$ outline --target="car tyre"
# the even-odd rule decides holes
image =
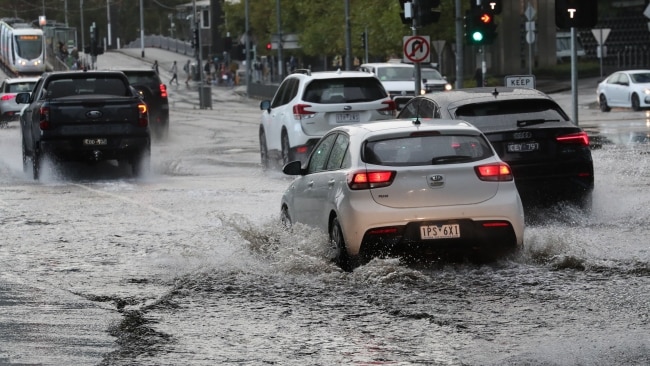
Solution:
[[[24,140],[22,142],[22,158],[23,168],[23,172],[26,173],[29,171],[29,158],[27,154],[26,148]]]
[[[286,229],[290,229],[292,225],[291,219],[288,210],[287,206],[283,206],[281,212],[280,219],[282,227]]]
[[[356,267],[355,262],[351,256],[347,253],[347,247],[345,242],[340,224],[336,217],[332,219],[330,227],[330,232],[329,236],[332,250],[334,254],[333,257],[334,262],[343,270],[347,272],[352,272],[355,267]]]
[[[600,110],[603,112],[608,112],[612,109],[608,105],[606,96],[603,94],[601,94],[599,98],[599,100]]]
[[[141,153],[132,158],[131,164],[132,168],[132,174],[136,177],[144,177],[150,173],[150,167],[151,161],[150,163],[151,156],[150,149],[144,149]]]
[[[631,107],[633,111],[640,111],[641,109],[640,104],[640,100],[638,95],[637,94],[633,94],[631,97]]]
[[[41,152],[36,148],[34,148],[32,155],[32,175],[34,180],[39,180],[41,174],[43,157]]]
[[[260,155],[262,168],[263,170],[267,170],[268,169],[270,165],[267,145],[265,133],[263,129],[260,129],[259,137],[260,149]]]
[[[286,132],[283,132],[282,135],[281,139],[282,153],[282,164],[283,166],[294,160],[292,155],[289,141],[288,136]]]

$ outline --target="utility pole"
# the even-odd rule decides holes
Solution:
[[[281,11],[280,0],[276,0],[277,26],[278,24],[278,82],[281,82],[283,78],[283,57],[282,52],[283,44],[282,46],[283,40],[281,22]]]

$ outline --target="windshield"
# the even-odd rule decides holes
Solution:
[[[422,69],[421,72],[421,77],[422,79],[431,80],[444,80],[442,76],[437,70],[433,69]]]
[[[16,51],[19,56],[25,59],[32,60],[40,57],[42,53],[42,37],[39,35],[15,35],[16,47]]]
[[[414,68],[410,67],[388,66],[386,67],[381,67],[377,69],[377,77],[382,81],[412,81],[414,76]]]

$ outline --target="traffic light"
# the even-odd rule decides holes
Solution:
[[[502,10],[502,4],[503,0],[481,0],[480,4],[476,4],[476,0],[471,0],[470,2],[472,10],[479,9],[482,11],[489,11],[495,14],[501,14]]]
[[[555,0],[555,19],[557,27],[561,29],[578,28],[592,28],[598,23],[598,15],[597,2],[592,0]]]
[[[266,50],[268,51],[272,50],[273,46],[272,48],[272,43],[270,42],[266,44]]]
[[[488,45],[492,43],[496,37],[496,30],[495,15],[491,11],[483,10],[480,7],[467,12],[466,14],[465,35],[467,43],[475,45]]]
[[[199,29],[197,28],[195,28],[191,31],[193,32],[192,39],[192,48],[198,48],[199,46]]]
[[[361,48],[365,50],[367,46],[366,39],[366,34],[367,33],[363,32],[361,34]]]
[[[439,9],[437,9],[440,5],[440,0],[418,0],[418,8],[416,11],[418,18],[418,26],[424,26],[438,22],[441,13]]]

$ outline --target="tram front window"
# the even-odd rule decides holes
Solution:
[[[25,59],[29,60],[38,58],[41,56],[43,49],[42,50],[43,45],[41,36],[31,35],[19,35],[15,37],[16,43],[16,51],[18,56]]]

